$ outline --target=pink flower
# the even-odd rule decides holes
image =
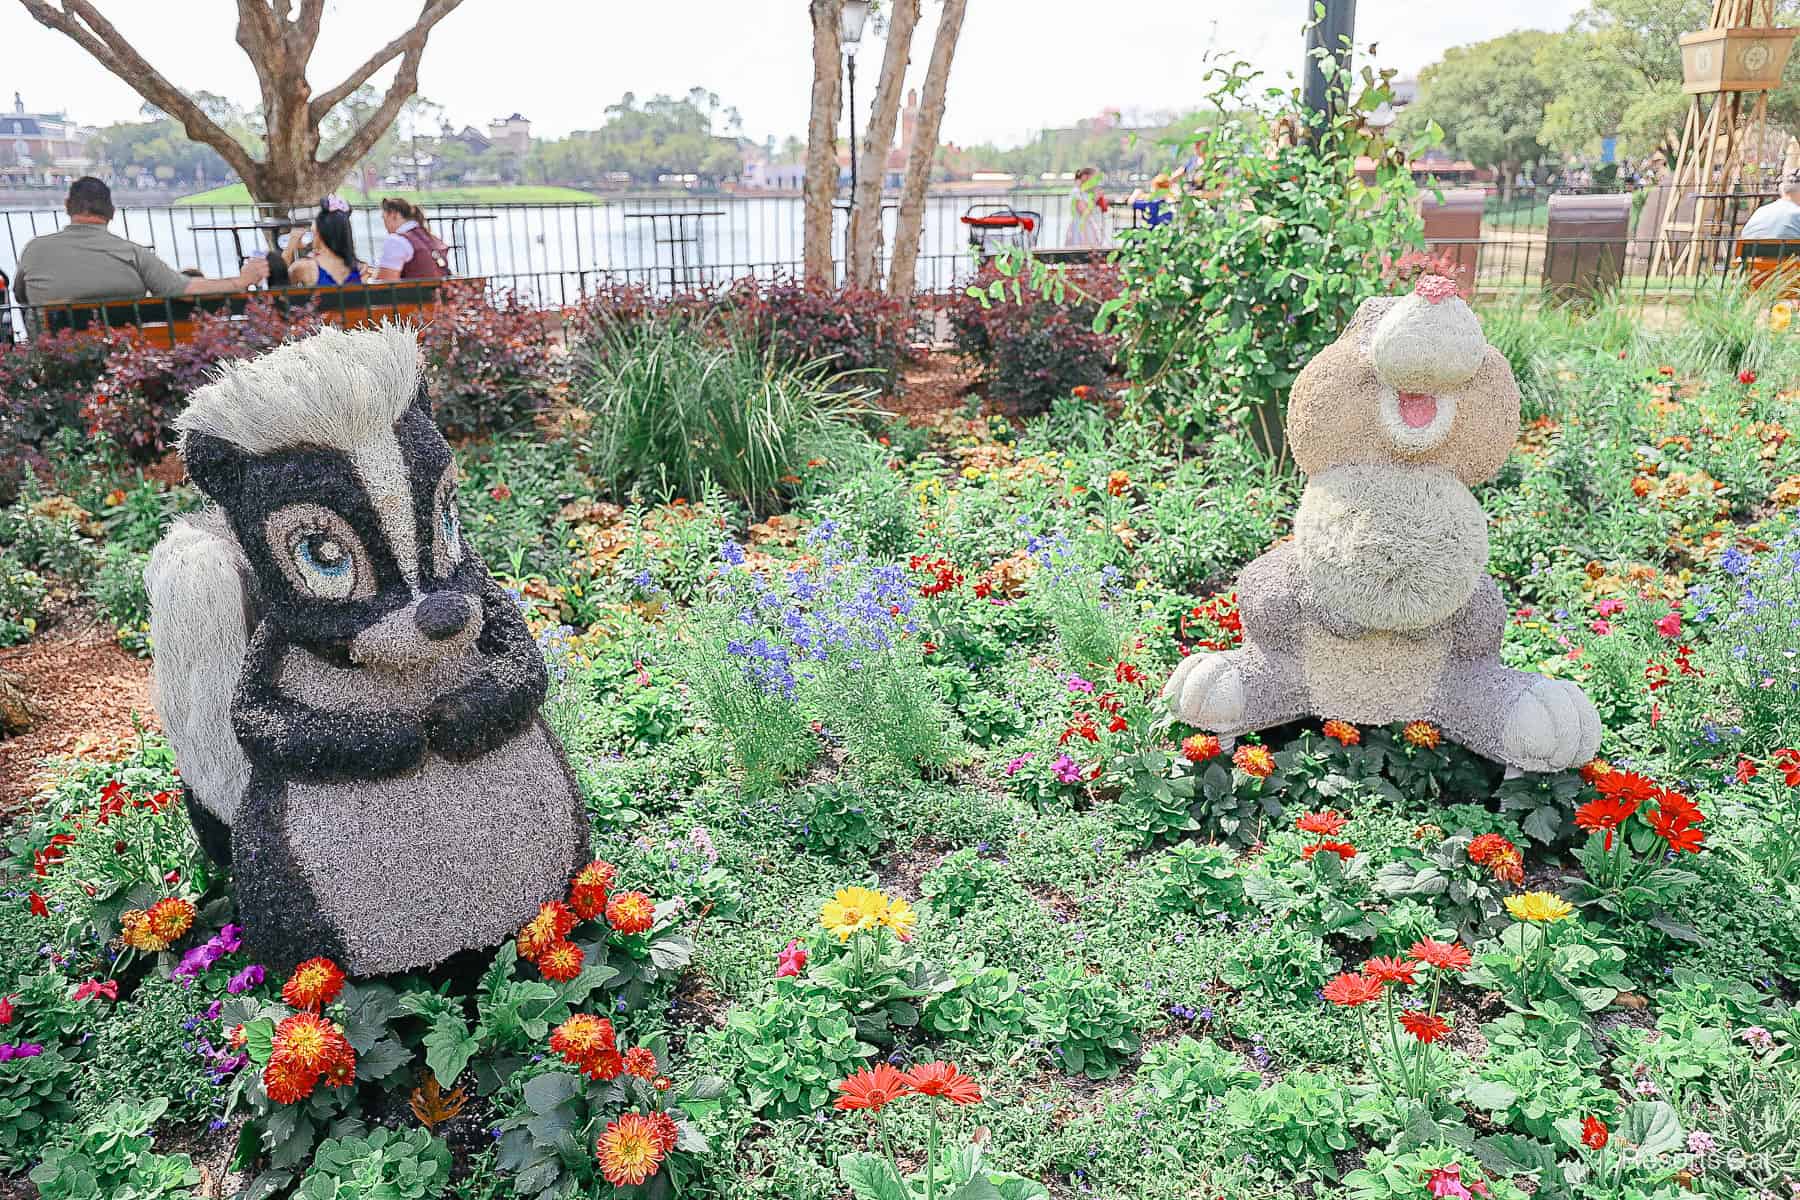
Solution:
[[[1058,756],[1051,764],[1051,768],[1056,778],[1064,784],[1074,784],[1082,782],[1082,774],[1079,766],[1073,758],[1065,753]]]
[[[1457,1200],[1472,1200],[1472,1194],[1460,1179],[1460,1164],[1454,1162],[1446,1167],[1433,1171],[1426,1183],[1431,1196],[1442,1198],[1448,1197]]]
[[[1611,617],[1624,611],[1625,605],[1623,601],[1615,598],[1607,598],[1596,602],[1595,611],[1602,617]]]
[[[1611,632],[1611,627],[1609,622],[1603,619],[1595,619],[1590,626],[1594,633],[1605,636]]]
[[[1677,611],[1671,611],[1659,620],[1656,624],[1656,629],[1663,637],[1672,639],[1680,636],[1682,629],[1682,621],[1681,614]]]
[[[0,996],[0,1026],[9,1024],[14,1020],[16,994],[12,995]]]
[[[808,951],[796,940],[791,940],[785,949],[778,953],[777,977],[794,977],[799,975],[807,965]]]
[[[1015,775],[1026,765],[1029,760],[1035,756],[1034,752],[1026,752],[1007,763],[1003,769],[1004,774],[1008,777]]]
[[[1091,694],[1094,690],[1094,684],[1079,675],[1071,674],[1065,681],[1067,689],[1070,693],[1086,693]]]

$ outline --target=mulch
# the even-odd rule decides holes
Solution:
[[[151,698],[149,661],[132,656],[119,646],[111,629],[88,614],[74,613],[25,645],[0,651],[0,674],[16,678],[34,711],[33,725],[23,733],[0,740],[0,823],[27,803],[42,782],[41,761],[48,755],[121,756],[137,742],[135,721],[151,729],[158,728]]]
[[[882,405],[914,426],[927,426],[942,413],[963,407],[976,384],[976,367],[969,359],[954,353],[935,352],[920,355],[903,369],[901,389],[899,395],[883,397]]]

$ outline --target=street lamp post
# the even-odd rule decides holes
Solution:
[[[846,60],[848,80],[849,131],[850,145],[850,206],[853,212],[858,170],[855,116],[856,110],[855,87],[855,64],[857,52],[870,6],[869,0],[843,0],[840,21],[841,40]]]
[[[1308,21],[1304,73],[1303,101],[1307,110],[1320,117],[1325,117],[1331,102],[1328,80],[1320,69],[1321,63],[1318,53],[1321,49],[1341,66],[1347,65],[1349,52],[1345,45],[1354,38],[1356,0],[1306,0]]]

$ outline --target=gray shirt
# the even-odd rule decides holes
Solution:
[[[76,302],[182,296],[190,280],[158,258],[150,249],[117,236],[101,225],[72,223],[57,231],[32,239],[22,251],[18,265],[19,299],[28,304],[39,305],[70,301]]]
[[[1800,204],[1784,197],[1756,209],[1748,219],[1739,237],[1744,240],[1800,240]]]

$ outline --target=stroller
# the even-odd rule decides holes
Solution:
[[[1040,213],[1027,210],[1017,210],[1006,204],[974,204],[959,220],[969,228],[969,245],[978,257],[990,257],[1000,249],[1011,246],[1029,252],[1034,246],[1044,219]]]

